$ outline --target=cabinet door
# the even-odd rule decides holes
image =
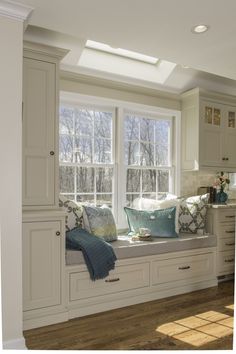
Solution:
[[[203,101],[200,107],[200,135],[199,140],[200,157],[201,165],[206,166],[224,166],[223,153],[224,133],[223,110],[223,105],[211,102]]]
[[[224,151],[225,165],[229,167],[235,167],[236,165],[236,107],[233,107],[227,106],[224,117],[225,125]]]
[[[59,221],[53,222],[37,222],[23,223],[23,311],[42,308],[55,305],[59,305],[61,302],[60,288],[61,284],[61,269],[61,238],[59,234],[61,225]]]
[[[55,109],[56,105],[55,82],[56,68],[54,63],[50,63],[27,58],[24,58],[23,77],[23,206],[52,206],[55,204],[54,181],[55,167],[54,169],[55,157]]]

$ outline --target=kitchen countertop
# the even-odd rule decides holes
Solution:
[[[217,203],[209,204],[208,205],[209,208],[236,208],[236,199],[230,199],[232,200],[228,200],[226,203],[218,204]]]

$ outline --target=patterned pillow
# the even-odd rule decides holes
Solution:
[[[179,221],[179,231],[182,232],[193,233],[197,233],[197,229],[204,229],[205,227],[207,207],[208,200],[209,194],[204,194],[206,195],[194,196],[186,198],[180,198]]]
[[[156,237],[179,237],[175,230],[175,221],[176,207],[169,208],[150,211],[151,210],[138,210],[125,207],[124,209],[126,213],[130,230],[131,232],[138,233],[140,228],[147,228],[151,231],[151,236]]]
[[[104,206],[105,207],[85,206],[84,204],[83,209],[83,217],[84,227],[87,231],[96,236],[100,237],[106,241],[109,242],[117,240],[117,231],[115,221],[112,212],[109,208]]]
[[[65,196],[61,195],[59,197],[59,207],[63,208],[66,212],[66,231],[70,231],[76,227],[82,227],[83,221],[83,206],[80,204],[68,199]]]

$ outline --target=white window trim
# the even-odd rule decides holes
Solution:
[[[123,209],[126,203],[126,169],[121,165],[124,165],[124,151],[123,136],[124,112],[135,112],[138,114],[142,114],[150,118],[154,117],[165,118],[173,117],[172,129],[171,129],[173,136],[171,137],[172,149],[172,165],[170,168],[173,177],[171,184],[171,192],[179,196],[180,192],[181,162],[180,148],[181,134],[181,112],[177,110],[160,107],[146,105],[127,101],[127,102],[115,99],[87,95],[83,95],[78,93],[61,91],[60,96],[60,102],[67,104],[72,104],[80,107],[101,108],[113,112],[114,114],[112,131],[113,135],[113,143],[112,150],[113,164],[105,167],[113,167],[114,171],[113,196],[114,194],[113,210],[118,230],[127,229],[127,224],[126,217]],[[96,164],[96,167],[103,167],[102,164]],[[166,166],[160,169],[167,169]]]

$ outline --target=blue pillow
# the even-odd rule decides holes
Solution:
[[[129,226],[131,232],[139,233],[139,228],[148,228],[151,232],[151,236],[156,237],[179,237],[175,230],[175,219],[176,207],[169,208],[156,210],[152,211],[131,209],[132,208],[125,207],[124,209],[126,213]]]

